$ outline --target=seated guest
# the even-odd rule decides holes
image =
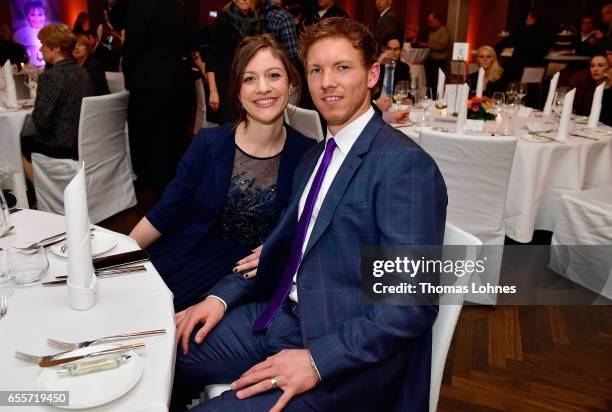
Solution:
[[[483,95],[486,96],[491,97],[494,92],[505,92],[508,84],[507,78],[504,74],[504,70],[498,63],[496,52],[491,46],[486,45],[481,47],[477,51],[477,61],[479,68],[482,67],[485,71],[483,90]],[[471,91],[475,91],[477,87],[478,77],[478,71],[469,75],[469,82]]]
[[[597,52],[597,45],[599,41],[596,34],[594,19],[592,16],[584,16],[581,21],[581,29],[577,39],[576,54],[581,55],[590,56]]]
[[[175,308],[180,311],[202,300],[212,286],[235,269],[237,260],[253,253],[254,249],[261,245],[275,225],[288,200],[294,170],[300,158],[315,142],[282,123],[291,90],[300,86],[299,74],[274,36],[266,35],[245,38],[236,52],[230,75],[234,87],[230,91],[233,104],[240,116],[237,121],[214,128],[201,129],[178,166],[176,176],[166,189],[161,199],[137,225],[130,234],[142,248],[147,248],[155,266],[173,293]],[[253,274],[248,270],[243,277],[248,278]]]
[[[31,152],[40,153],[50,157],[78,159],[78,130],[82,99],[93,94],[93,85],[85,69],[79,67],[72,58],[72,54],[76,41],[75,37],[67,25],[61,24],[51,24],[41,29],[38,35],[42,44],[41,51],[47,66],[39,78],[36,98],[32,118],[36,131],[36,135],[23,137],[21,141],[22,161],[27,177],[33,182],[31,159]]]
[[[589,115],[591,108],[593,95],[596,87],[602,83],[606,83],[602,105],[602,110],[600,116],[600,120],[606,124],[610,124],[612,117],[612,104],[611,100],[612,96],[610,73],[611,68],[605,54],[598,53],[590,58],[589,75],[584,82],[577,87],[574,102],[574,111],[580,115]]]
[[[95,89],[95,95],[102,95],[110,93],[109,87],[106,80],[104,67],[92,56],[93,48],[93,44],[90,37],[84,33],[76,34],[76,43],[72,54],[78,65],[86,69],[90,77]]]
[[[399,81],[410,81],[410,67],[406,64],[400,61],[400,57],[402,49],[402,39],[395,34],[390,34],[382,39],[384,47],[383,52],[378,58],[378,62],[381,68],[380,70],[381,74],[376,87],[373,92],[373,97],[378,108],[382,111],[387,111],[391,108],[393,92],[395,87]]]
[[[194,411],[354,411],[424,411],[428,409],[433,324],[437,313],[436,305],[391,305],[362,303],[361,249],[365,245],[442,245],[448,198],[443,179],[433,159],[403,133],[385,124],[371,106],[371,90],[378,82],[377,41],[363,24],[344,18],[330,18],[308,27],[299,39],[299,49],[313,100],[328,125],[326,140],[307,153],[297,167],[291,202],[274,230],[270,233],[257,260],[257,277],[253,280],[237,275],[224,276],[201,303],[176,314],[178,348],[172,407],[174,411],[186,408],[182,402],[198,395],[207,384],[233,381],[232,389],[190,410]]]
[[[4,65],[7,60],[10,60],[11,64],[29,63],[28,62],[28,56],[25,47],[22,45],[14,42],[12,33],[9,27],[5,24],[0,24],[0,65]]]

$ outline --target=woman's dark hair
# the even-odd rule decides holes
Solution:
[[[89,20],[89,18],[88,13],[84,12],[80,12],[77,17],[73,26],[73,32],[76,34],[80,34],[88,32],[83,27],[85,22]]]
[[[242,85],[242,77],[246,67],[252,58],[261,50],[268,49],[272,55],[280,60],[283,64],[288,77],[289,84],[294,87],[294,92],[299,94],[301,87],[301,82],[299,73],[284,50],[281,45],[275,37],[269,34],[264,34],[255,36],[248,36],[243,39],[237,48],[232,65],[230,83],[230,98],[237,116],[234,126],[235,129],[242,122],[248,123],[247,114],[239,99],[240,90]]]

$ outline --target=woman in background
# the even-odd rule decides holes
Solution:
[[[483,68],[485,72],[483,90],[483,95],[491,97],[494,92],[505,92],[507,87],[508,82],[504,74],[504,70],[498,63],[496,52],[491,46],[486,45],[481,47],[477,50],[477,61],[479,68]],[[469,75],[469,83],[472,91],[476,90],[478,79],[478,71]]]
[[[36,66],[40,66],[44,65],[44,59],[40,49],[42,45],[38,37],[39,32],[47,23],[47,9],[43,2],[38,0],[30,0],[25,2],[23,10],[26,18],[27,24],[23,27],[17,30],[14,34],[14,38],[15,42],[21,44],[26,48],[29,58],[29,62]]]
[[[199,131],[177,168],[177,175],[167,188],[161,199],[134,228],[130,234],[142,248],[147,248],[156,268],[174,295],[174,304],[177,312],[196,304],[205,298],[207,291],[224,276],[242,270],[245,278],[253,277],[253,265],[239,266],[238,260],[248,255],[255,262],[261,245],[278,220],[281,212],[287,205],[295,168],[302,156],[315,142],[284,124],[284,113],[291,91],[299,89],[300,77],[281,45],[269,34],[245,38],[236,52],[230,74],[232,87],[230,99],[238,116],[237,120],[214,128],[204,128]]]
[[[73,32],[76,36],[76,34],[87,34],[91,32],[90,20],[88,13],[84,12],[80,12],[77,17],[73,26]]]
[[[86,69],[95,88],[95,95],[104,95],[110,93],[109,87],[105,75],[104,67],[96,59],[92,57],[93,45],[90,36],[82,32],[76,35],[76,44],[72,54],[78,65]]]
[[[596,87],[605,82],[604,91],[604,95],[602,101],[602,108],[599,120],[608,125],[612,124],[612,95],[610,73],[611,69],[606,54],[598,53],[591,57],[589,67],[589,75],[586,80],[576,87],[576,93],[574,101],[574,110],[576,114],[588,116],[590,113],[594,91]]]

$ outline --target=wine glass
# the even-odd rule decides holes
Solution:
[[[507,98],[505,106],[506,112],[509,116],[509,119],[511,119],[518,114],[518,113],[520,106],[520,100],[519,100],[517,95],[517,97]]]
[[[436,109],[440,110],[441,111],[447,108],[448,104],[446,98],[446,94],[443,92],[438,92],[435,104]]]
[[[393,99],[397,105],[402,104],[404,101],[408,96],[409,87],[407,81],[399,81],[396,85],[394,89],[393,95]]]
[[[426,111],[429,109],[433,102],[432,95],[432,89],[428,87],[423,87],[419,89],[419,105]]]
[[[499,114],[505,103],[505,97],[504,92],[494,92],[492,96],[491,103],[491,107],[489,111],[494,114]]]
[[[563,109],[563,107],[565,96],[568,90],[567,88],[558,88],[556,92],[554,97],[552,110],[555,115],[556,115],[557,119],[560,119]]]
[[[509,100],[510,99],[516,96],[518,92],[517,91],[517,83],[515,82],[510,82],[507,87],[506,92],[506,96]]]
[[[518,97],[521,103],[522,103],[524,97],[527,95],[528,91],[528,85],[525,83],[521,83],[523,82],[519,83],[516,89],[516,94]]]

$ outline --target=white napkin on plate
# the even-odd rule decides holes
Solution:
[[[10,60],[7,60],[3,67],[3,75],[5,82],[5,96],[6,104],[11,108],[17,108],[17,97],[16,88],[13,76],[12,71]]]
[[[593,129],[597,127],[599,121],[602,105],[602,100],[604,91],[604,87],[606,83],[604,80],[600,85],[596,87],[593,97],[591,109],[590,114],[588,120],[587,127]]]
[[[562,113],[558,131],[556,139],[561,142],[565,141],[569,133],[569,128],[573,106],[574,96],[575,98],[576,89],[573,89],[565,95],[564,100]]]
[[[467,84],[459,85],[458,92],[458,96],[457,101],[459,106],[458,108],[457,125],[456,130],[458,134],[463,134],[463,128],[466,122],[467,118],[467,107],[469,95],[469,87]]]
[[[554,98],[556,91],[559,78],[560,74],[558,71],[551,79],[550,86],[547,97],[543,112],[547,116],[551,115]]]
[[[444,72],[440,69],[438,69],[438,75],[437,90],[437,94],[436,98],[443,98],[444,96],[445,80],[445,76]]]
[[[64,202],[66,225],[66,233],[68,256],[68,273],[69,303],[72,308],[79,310],[85,310],[91,308],[95,303],[96,279],[92,262],[91,242],[88,213],[84,162],[76,175],[66,187],[64,191]]]
[[[482,97],[483,93],[484,83],[485,70],[481,67],[478,71],[478,77],[476,89],[476,96],[478,97]]]

